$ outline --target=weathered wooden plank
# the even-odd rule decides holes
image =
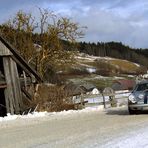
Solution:
[[[13,101],[14,103],[14,97],[13,88],[11,75],[10,70],[10,64],[9,66],[10,62],[9,63],[10,58],[8,57],[3,57],[3,61],[4,69],[5,78],[7,86],[7,88],[5,90],[5,98],[7,110],[7,114],[8,113],[14,114],[14,108],[13,103],[14,105]]]
[[[15,113],[18,114],[21,112],[22,104],[22,97],[21,92],[20,81],[18,75],[17,67],[15,62],[11,59],[11,56],[7,56],[9,57],[3,57],[4,70],[5,76],[7,87],[5,92],[5,96],[6,102],[7,112],[11,112],[9,113],[13,114]]]
[[[9,92],[8,88],[4,90],[5,99],[6,105],[6,109],[7,113],[12,113],[13,114],[11,110],[10,109],[10,104],[9,97],[9,93],[7,92]]]
[[[18,51],[13,47],[12,48],[12,44],[11,46],[2,36],[0,36],[0,40],[4,45],[5,46],[9,49],[13,56],[12,58],[13,58],[16,63],[20,66],[24,65],[22,66],[26,68],[23,70],[27,69],[33,76],[34,74],[34,76],[37,80],[39,82],[43,82],[43,81],[36,71],[29,66],[27,62],[23,59]],[[21,64],[21,65],[18,64],[22,63]]]
[[[21,91],[20,82],[17,69],[16,63],[10,58],[10,70],[12,81],[13,91],[14,95],[14,99],[15,113],[18,114],[20,113],[22,106],[22,98]]]
[[[26,90],[27,87],[27,79],[26,74],[23,70],[24,82],[24,86]]]
[[[0,56],[12,55],[12,54],[8,48],[0,41]]]
[[[15,56],[12,56],[12,59],[26,72],[32,79],[34,77],[38,80],[36,81],[42,82],[41,78],[37,75],[35,75],[35,72],[33,69],[34,72],[31,72],[30,69],[26,68],[27,67],[23,64],[22,63],[22,62],[18,60]],[[28,66],[29,66],[29,65],[28,64]]]
[[[1,84],[0,86],[0,90],[2,88],[6,88],[8,86],[5,84]]]
[[[28,101],[32,100],[32,95],[31,97],[30,93],[27,92],[25,88],[22,87],[21,89],[22,91],[26,96],[29,100]]]

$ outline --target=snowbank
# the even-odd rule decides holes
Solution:
[[[85,109],[79,110],[71,110],[67,111],[55,112],[49,112],[51,113],[47,112],[37,112],[29,113],[26,115],[12,115],[8,113],[7,116],[3,117],[0,117],[0,122],[5,121],[10,121],[18,119],[22,119],[35,118],[45,117],[54,116],[61,116],[59,117],[63,116],[64,118],[64,116],[76,114],[81,113],[86,113],[96,111],[100,111],[104,109],[103,105],[99,105],[101,106],[87,107]]]

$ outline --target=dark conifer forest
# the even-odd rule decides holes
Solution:
[[[148,68],[148,49],[135,49],[125,45],[120,42],[109,42],[103,43],[105,42],[91,43],[81,42],[80,41],[78,50],[81,52],[86,53],[90,55],[105,57],[105,56],[110,57],[122,59],[128,60],[132,62],[138,63],[144,66],[147,66]]]

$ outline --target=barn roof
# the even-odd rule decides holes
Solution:
[[[74,84],[74,83],[71,82],[65,86],[64,89],[68,94],[70,96],[80,95],[82,93],[86,93],[86,91],[82,89],[79,85]]]
[[[22,57],[18,51],[11,45],[0,35],[0,40],[10,51],[13,55],[11,55],[13,60],[25,71],[28,75],[32,76],[33,75],[36,79],[38,82],[42,82],[42,79],[41,78],[35,70],[31,67],[29,65]]]
[[[118,89],[120,88],[116,88],[116,85],[114,84],[118,84],[122,87],[119,87],[122,88],[124,90],[129,90],[133,88],[135,86],[136,82],[133,80],[121,79],[123,80],[115,80],[113,83],[112,88],[116,90],[117,89]],[[117,86],[117,87],[118,87],[118,86]]]

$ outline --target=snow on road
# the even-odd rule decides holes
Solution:
[[[128,135],[125,135],[113,140],[114,141],[108,142],[109,143],[102,145],[104,146],[100,146],[106,148],[106,147],[113,148],[148,148],[148,127],[146,126],[129,133],[126,134]]]
[[[9,116],[4,118],[0,123],[0,148],[51,148],[87,148],[119,148],[148,148],[148,118],[147,114],[135,115],[129,115],[126,107],[110,108],[105,110],[100,107],[95,107],[93,108],[89,108],[79,111],[73,111],[54,113],[48,113],[46,112],[42,113],[38,113],[21,116]]]
[[[137,115],[131,116],[128,114],[127,107],[121,107],[104,109],[102,105],[96,106],[88,107],[82,110],[74,111],[75,110],[48,113],[48,112],[39,112],[30,113],[27,115],[12,115],[8,114],[5,118],[0,117],[0,148],[48,148],[52,147],[59,148],[100,148],[98,147],[107,148],[137,148],[141,147],[148,148],[148,141],[147,143],[148,135],[148,119],[147,115]],[[123,94],[119,94],[116,96],[119,100],[122,100]],[[93,103],[99,102],[99,98],[94,98]],[[126,97],[130,94],[126,93],[124,97]],[[92,99],[88,99],[89,103],[93,100]]]

